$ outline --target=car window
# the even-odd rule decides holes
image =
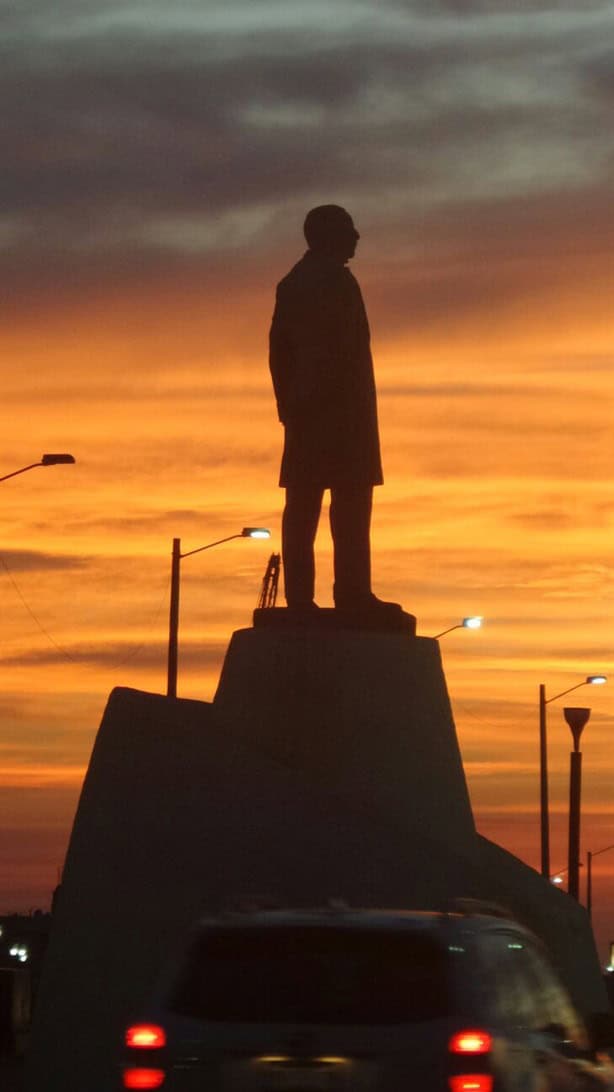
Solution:
[[[503,1025],[528,1028],[538,1030],[557,1024],[562,1028],[566,1038],[574,1042],[582,1049],[588,1048],[587,1032],[569,997],[541,949],[529,937],[502,930],[482,936],[479,947],[483,970],[480,986],[483,1000],[495,1018],[501,1020]]]
[[[530,975],[523,941],[511,933],[495,932],[481,936],[478,944],[479,960],[479,973],[477,987],[487,1014],[495,1021],[506,1027],[533,1028],[539,1026],[532,980]]]
[[[588,1038],[586,1030],[567,993],[549,964],[545,955],[529,941],[526,946],[526,957],[535,995],[540,1027],[557,1024],[565,1031],[565,1037],[584,1049],[588,1048]]]
[[[216,1021],[378,1024],[425,1021],[446,1015],[449,1005],[448,952],[434,937],[408,930],[383,930],[310,926],[305,927],[213,928],[196,940],[170,998],[171,1008],[185,1015]]]

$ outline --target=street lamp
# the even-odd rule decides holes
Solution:
[[[476,629],[481,628],[483,621],[483,616],[470,616],[462,619],[462,621],[448,628],[434,636],[435,640],[459,628]]]
[[[184,558],[191,556],[237,538],[269,539],[271,533],[267,528],[257,527],[244,527],[240,532],[192,550],[181,553],[181,539],[173,538],[169,627],[168,667],[167,682],[167,697],[177,697],[178,630],[179,612],[180,569],[180,561]]]
[[[539,691],[539,729],[540,751],[540,817],[541,839],[541,875],[548,880],[550,874],[549,817],[548,785],[546,706],[552,702],[584,685],[599,685],[607,683],[607,676],[600,674],[587,676],[583,681],[548,699],[546,697],[545,684],[540,684]]]
[[[587,878],[586,901],[586,909],[590,920],[592,916],[592,861],[593,857],[614,849],[614,844],[613,844],[594,852],[588,851],[587,854]]]
[[[0,477],[0,481],[4,481],[14,476],[18,475],[36,467],[63,464],[74,464],[76,460],[71,454],[65,453],[47,453],[42,456],[40,461],[28,465],[10,473]]]

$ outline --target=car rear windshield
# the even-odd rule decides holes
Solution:
[[[171,998],[171,1009],[184,1015],[213,1021],[342,1024],[385,1024],[424,1021],[444,1016],[448,1010],[447,951],[433,937],[420,932],[328,927],[291,927],[210,930],[194,943]]]

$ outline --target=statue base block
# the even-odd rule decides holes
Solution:
[[[341,631],[356,630],[370,632],[387,632],[404,633],[410,636],[416,636],[416,618],[393,604],[388,608],[365,609],[335,608],[312,608],[303,610],[284,607],[264,608],[256,609],[253,614],[253,624],[256,629],[269,629],[280,630],[303,629],[331,631]]]
[[[111,694],[84,782],[54,913],[26,1063],[25,1092],[107,1092],[118,1087],[118,1053],[128,1024],[153,990],[160,972],[196,919],[254,903],[300,908],[324,906],[339,898],[354,907],[420,909],[447,913],[461,898],[501,904],[543,938],[584,1014],[607,1011],[607,1000],[589,921],[584,908],[514,856],[476,833],[437,640],[398,632],[360,632],[338,610],[319,610],[319,625],[298,624],[284,608],[265,608],[256,613],[265,623],[233,633],[213,703],[201,702],[118,688]],[[488,737],[482,734],[482,754],[489,756]],[[512,813],[507,837],[516,839]]]

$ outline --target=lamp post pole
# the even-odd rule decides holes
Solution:
[[[172,549],[171,583],[170,600],[167,687],[167,697],[177,697],[178,641],[179,602],[180,582],[180,567],[181,555],[179,538],[174,538]]]
[[[574,748],[570,755],[569,821],[568,850],[568,893],[579,901],[580,835],[580,811],[581,789],[582,755],[580,748],[580,737],[583,729],[590,717],[590,709],[565,707],[564,712],[565,718],[572,732]]]
[[[568,892],[574,899],[579,900],[579,863],[580,841],[580,809],[581,787],[582,753],[574,750],[570,754],[569,820],[568,847]]]
[[[252,527],[244,527],[242,531],[184,553],[181,552],[181,539],[173,538],[172,555],[169,624],[168,662],[167,667],[167,696],[175,698],[177,694],[178,654],[179,599],[180,593],[180,563],[182,559],[204,551],[237,538],[257,538],[266,539],[270,538],[270,531],[266,528]]]
[[[586,901],[586,907],[589,918],[589,921],[592,917],[592,860],[594,856],[610,851],[614,849],[614,844],[612,844],[600,850],[592,852],[588,851],[587,854],[587,878]]]
[[[548,786],[547,751],[546,700],[545,684],[540,684],[539,691],[539,736],[540,758],[540,818],[541,840],[541,875],[547,879],[550,875],[549,811]]]
[[[539,684],[539,743],[540,765],[540,819],[541,841],[541,875],[547,880],[550,876],[549,812],[548,787],[547,748],[547,722],[546,709],[547,705],[561,697],[585,685],[597,685],[606,683],[608,678],[604,675],[592,675],[586,677],[583,681],[550,698],[546,698],[546,691],[545,684]]]

